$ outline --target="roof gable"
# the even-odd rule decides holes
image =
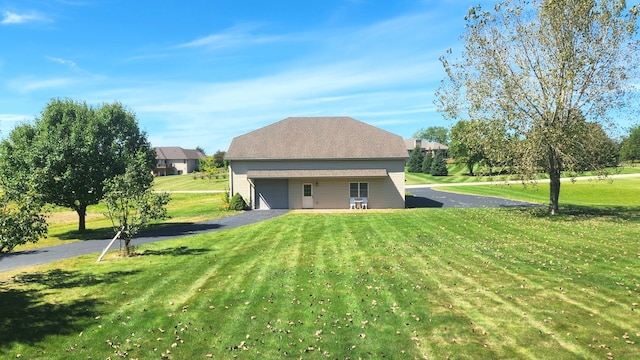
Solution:
[[[283,120],[237,137],[233,139],[227,153],[227,159],[233,160],[242,159],[369,159],[392,158],[406,158],[407,154],[403,139],[399,136],[349,117],[290,117]]]

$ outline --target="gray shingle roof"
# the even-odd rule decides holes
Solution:
[[[157,155],[157,159],[174,160],[187,160],[205,158],[204,154],[196,150],[188,149],[184,149],[180,147],[156,147],[155,150]]]
[[[389,174],[386,169],[342,169],[338,170],[330,169],[325,169],[323,170],[249,170],[247,173],[247,177],[251,179],[266,178],[272,178],[276,179],[281,178],[285,179],[296,178],[324,178],[351,177],[367,178],[365,177],[385,177]]]
[[[349,117],[290,117],[283,120],[248,133],[234,138],[231,143],[226,158],[230,160],[248,159],[267,160],[302,159],[356,159],[407,158],[407,153],[403,139],[399,136]]]

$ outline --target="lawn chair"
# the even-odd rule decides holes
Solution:
[[[350,200],[350,209],[356,209],[356,203],[355,198],[351,197]]]
[[[363,198],[362,199],[362,205],[361,203],[362,209],[368,209],[368,199],[369,198],[365,197]]]

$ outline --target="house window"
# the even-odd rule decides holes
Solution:
[[[352,182],[349,186],[350,186],[350,197],[359,198],[368,197],[368,183],[363,182],[363,183],[356,182]]]
[[[312,196],[312,185],[310,184],[304,184],[303,189],[303,196],[308,197]]]

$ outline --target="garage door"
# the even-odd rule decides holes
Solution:
[[[255,179],[256,201],[256,209],[289,209],[288,186],[288,179]]]

